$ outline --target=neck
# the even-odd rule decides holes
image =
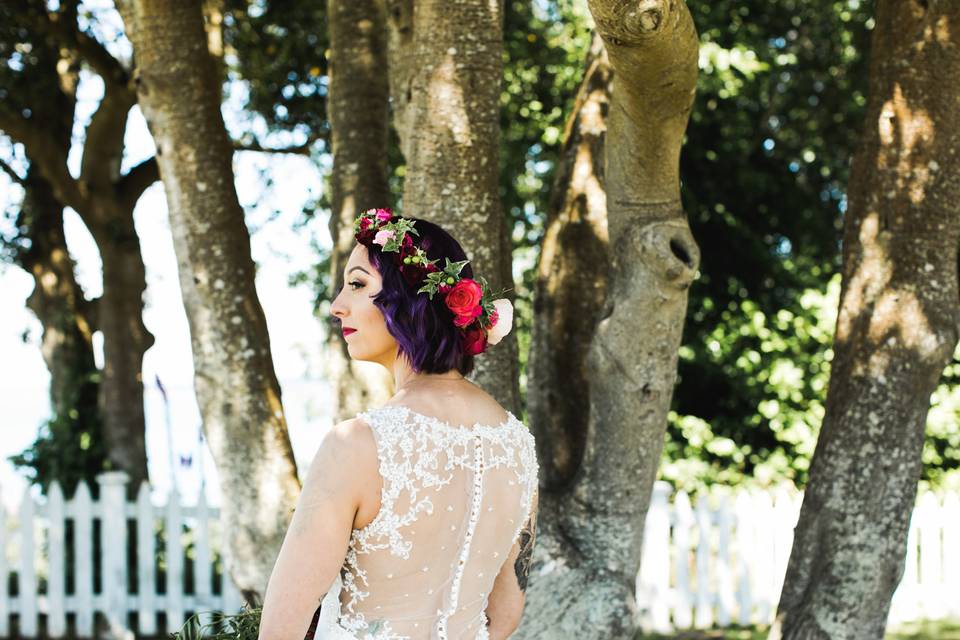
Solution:
[[[405,388],[415,385],[436,381],[450,380],[453,381],[462,381],[466,379],[460,372],[454,369],[443,373],[432,373],[416,372],[404,361],[402,362],[398,359],[393,371],[394,375],[394,391],[398,392]]]

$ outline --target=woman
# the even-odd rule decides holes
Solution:
[[[506,299],[493,300],[482,277],[477,282],[460,245],[440,227],[423,220],[396,216],[388,209],[367,210],[354,221],[356,244],[343,271],[346,285],[332,302],[331,313],[339,320],[351,358],[379,363],[393,373],[396,393],[385,405],[335,425],[323,440],[312,463],[266,591],[259,637],[264,640],[299,640],[314,631],[318,639],[506,638],[519,626],[535,534],[538,468],[532,435],[518,419],[465,377],[472,370],[475,357],[510,331],[513,310]]]

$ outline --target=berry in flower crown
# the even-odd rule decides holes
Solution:
[[[489,345],[497,344],[512,328],[513,306],[506,298],[494,298],[485,279],[481,276],[476,280],[459,276],[468,260],[452,262],[446,257],[443,268],[437,267],[437,260],[430,260],[425,251],[414,243],[412,236],[420,236],[415,227],[415,221],[395,215],[389,207],[365,210],[354,220],[355,240],[368,246],[375,244],[385,253],[394,253],[393,259],[409,286],[420,286],[416,293],[427,293],[431,299],[438,294],[442,296],[446,305],[454,315],[454,324],[460,329],[463,348],[468,355],[483,353]],[[503,289],[498,296],[509,289]]]

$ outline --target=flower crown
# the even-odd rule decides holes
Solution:
[[[394,214],[389,207],[365,210],[354,221],[355,239],[368,247],[376,244],[383,253],[394,253],[393,259],[409,286],[421,285],[416,293],[427,293],[431,299],[438,294],[442,295],[446,305],[454,315],[454,323],[461,331],[461,343],[466,354],[475,355],[484,352],[488,345],[496,345],[512,328],[513,307],[508,299],[494,298],[485,279],[480,277],[476,280],[460,276],[460,271],[470,260],[452,262],[446,257],[444,268],[438,268],[436,260],[430,260],[423,249],[415,245],[412,236],[419,236],[414,221]]]

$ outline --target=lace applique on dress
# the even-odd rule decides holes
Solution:
[[[360,565],[359,556],[383,550],[398,559],[409,559],[416,538],[410,528],[419,518],[433,515],[435,506],[430,497],[452,481],[464,468],[472,472],[473,480],[469,496],[467,528],[459,542],[460,547],[445,597],[450,606],[438,609],[432,625],[440,639],[447,638],[447,621],[457,610],[464,572],[481,511],[485,472],[502,466],[512,470],[510,485],[517,483],[521,502],[528,516],[537,480],[537,464],[532,433],[511,412],[500,426],[456,427],[398,405],[389,405],[356,415],[371,427],[377,444],[380,474],[383,481],[380,510],[367,526],[352,532],[341,575],[343,586],[349,600],[340,613],[340,625],[360,637],[382,640],[402,640],[410,636],[395,634],[387,620],[369,621],[356,607],[370,596],[367,572]],[[483,615],[483,622],[476,638],[487,638],[486,619]],[[514,543],[523,525],[522,518],[514,527]],[[445,539],[419,542],[441,545]],[[402,493],[404,508],[397,504]]]

